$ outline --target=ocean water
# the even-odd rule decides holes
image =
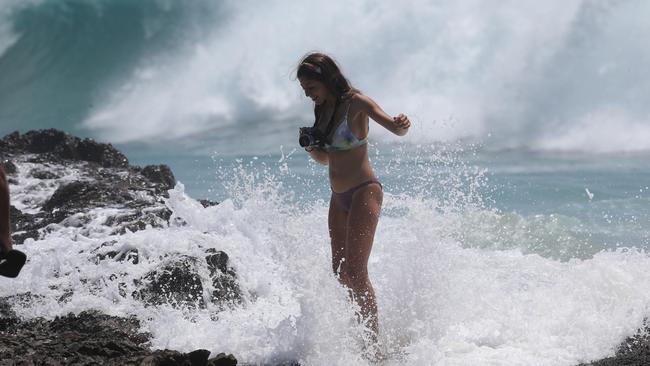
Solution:
[[[511,152],[493,155],[470,150],[371,146],[371,150],[387,149],[384,154],[374,153],[375,168],[385,184],[385,201],[368,270],[377,290],[383,346],[394,356],[383,365],[569,365],[610,355],[625,336],[632,334],[649,312],[650,284],[648,245],[648,173],[643,156],[573,157]],[[93,309],[120,316],[136,315],[145,329],[153,334],[152,347],[190,351],[198,348],[235,353],[241,361],[257,363],[297,360],[306,365],[368,365],[362,355],[362,329],[355,323],[354,306],[330,272],[327,228],[327,182],[324,168],[309,162],[301,151],[283,155],[171,160],[180,180],[166,204],[174,211],[170,227],[112,236],[104,221],[115,209],[96,209],[89,213],[91,220],[82,226],[50,227],[42,240],[28,240],[22,247],[31,260],[18,279],[0,286],[2,297],[29,291],[33,297],[17,302],[14,310],[23,317],[50,317]],[[224,311],[209,303],[205,309],[147,306],[120,291],[130,293],[137,288],[133,281],[166,262],[166,256],[180,253],[201,257],[207,247],[228,252],[245,296],[242,305]],[[16,204],[25,211],[46,197],[27,176],[18,178]],[[140,263],[92,260],[98,252],[115,249],[123,251],[138,249]],[[196,200],[199,196],[220,200],[220,205],[203,208]],[[78,179],[77,171],[62,171],[62,181]],[[116,240],[115,247],[101,248],[107,240]],[[182,217],[187,225],[177,226],[173,217]],[[183,182],[183,177],[202,177]],[[198,271],[209,279],[207,269]]]
[[[390,114],[407,113],[414,124],[408,136],[400,139],[371,124],[369,155],[386,192],[369,267],[378,298],[382,344],[393,356],[384,365],[568,365],[612,355],[620,341],[634,332],[650,314],[650,108],[646,100],[650,88],[647,16],[650,4],[643,1],[506,1],[496,6],[480,1],[410,1],[398,7],[369,1],[290,4],[278,1],[142,1],[0,0],[0,133],[50,127],[112,143],[127,154],[132,164],[170,164],[179,182],[165,204],[188,223],[112,236],[104,221],[112,209],[91,210],[88,222],[79,227],[53,226],[40,241],[29,240],[21,246],[31,260],[17,280],[0,282],[0,297],[30,292],[35,296],[14,303],[14,311],[26,318],[55,316],[92,309],[119,316],[135,315],[152,335],[152,347],[189,351],[199,348],[235,354],[241,361],[257,364],[296,360],[305,365],[369,365],[361,355],[362,331],[355,321],[354,305],[330,272],[327,215],[329,192],[326,168],[312,162],[296,145],[297,128],[311,124],[312,112],[292,74],[301,55],[314,48],[334,54],[353,84],[376,99]],[[120,296],[120,282],[135,290],[133,282],[177,253],[201,256],[208,247],[228,252],[244,293],[243,305],[223,311],[209,304],[206,309],[147,307],[130,296]],[[81,178],[77,170],[62,170],[62,179],[42,185],[23,175],[12,188],[15,206],[30,213],[61,183]],[[138,249],[141,263],[93,260],[102,243],[112,240],[123,250]],[[221,204],[204,209],[196,200],[205,197]],[[331,18],[348,26],[331,29]],[[198,269],[209,283],[206,268]]]
[[[387,194],[397,197],[409,197],[435,202],[440,206],[453,211],[475,208],[482,212],[467,223],[468,234],[471,238],[469,245],[490,248],[519,248],[548,257],[563,259],[588,257],[599,251],[625,247],[650,248],[650,166],[648,153],[607,154],[589,154],[522,151],[484,151],[480,146],[459,144],[419,146],[370,144],[371,160]],[[219,202],[233,198],[233,185],[276,184],[279,191],[283,192],[288,203],[300,208],[314,201],[329,202],[330,192],[326,168],[311,160],[300,148],[279,146],[277,154],[245,155],[229,156],[215,151],[211,156],[180,156],[176,155],[144,156],[131,162],[142,165],[163,161],[171,166],[188,194],[196,198],[206,198]]]

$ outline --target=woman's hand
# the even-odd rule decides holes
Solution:
[[[324,165],[328,165],[329,161],[329,154],[323,149],[319,147],[309,146],[305,148],[305,151],[317,162]]]
[[[410,128],[411,124],[407,116],[403,114],[399,114],[398,116],[393,117],[394,124],[401,130],[404,132],[398,135],[402,136],[406,134],[407,130]]]

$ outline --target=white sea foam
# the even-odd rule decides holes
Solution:
[[[308,50],[321,50],[335,55],[354,84],[375,99],[391,114],[408,113],[414,125],[405,141],[416,143],[462,139],[482,140],[496,147],[522,147],[603,152],[650,149],[650,132],[646,127],[650,113],[644,100],[649,83],[644,71],[650,55],[642,42],[650,32],[645,16],[649,5],[645,2],[572,1],[562,2],[507,1],[495,6],[476,1],[411,1],[401,5],[358,2],[351,4],[342,2],[289,4],[272,0],[261,4],[243,1],[220,6],[224,18],[201,25],[201,35],[187,39],[187,45],[153,58],[145,56],[130,78],[110,84],[110,98],[97,100],[96,107],[83,125],[111,141],[120,142],[204,138],[224,151],[245,146],[247,150],[268,151],[294,142],[296,127],[312,123],[312,112],[293,77],[297,60]],[[373,139],[387,140],[394,138],[377,126],[372,128]],[[601,115],[602,105],[625,113]],[[331,27],[331,18],[342,26]]]
[[[16,161],[20,166],[16,175],[13,179],[14,183],[11,188],[12,205],[24,212],[32,214],[39,212],[44,203],[49,199],[60,185],[77,181],[87,181],[91,179],[83,174],[83,167],[86,163],[79,163],[66,166],[53,163],[42,164],[22,161],[31,157],[29,155]],[[50,175],[47,177],[34,177],[36,172]]]
[[[36,1],[29,1],[31,2],[16,0],[0,0],[0,58],[8,48],[15,43],[19,36],[14,32],[12,18],[13,13],[21,7],[27,5],[26,3],[33,3]]]
[[[21,36],[14,31],[14,15],[23,9],[31,6],[35,6],[43,2],[43,0],[0,0],[0,58],[10,46],[11,47],[19,38]]]
[[[583,150],[600,153],[648,151],[647,141],[650,136],[650,114],[638,117],[618,106],[602,106],[580,118],[573,124],[561,130],[550,130],[537,137],[531,142],[532,146],[539,149],[560,151]]]
[[[354,308],[330,271],[326,202],[294,204],[274,177],[259,169],[250,172],[243,164],[239,179],[230,184],[231,198],[215,206],[205,208],[186,194],[181,183],[172,191],[166,205],[173,211],[170,227],[148,229],[122,235],[110,235],[110,230],[93,230],[91,236],[64,227],[51,229],[41,241],[28,240],[22,248],[30,259],[18,279],[0,285],[0,297],[30,291],[33,299],[13,308],[21,317],[50,317],[94,308],[112,315],[136,315],[153,336],[152,347],[187,351],[202,348],[215,352],[232,352],[243,362],[256,363],[296,359],[305,365],[368,365],[360,355],[362,330],[355,325]],[[650,256],[636,250],[604,251],[586,259],[553,260],[517,246],[517,236],[505,237],[499,226],[500,214],[485,209],[473,199],[452,201],[404,195],[394,196],[387,192],[369,268],[378,297],[382,338],[388,349],[401,356],[385,365],[571,365],[612,354],[624,337],[633,333],[650,311]],[[164,264],[171,255],[179,253],[203,258],[208,247],[228,252],[244,295],[243,304],[223,311],[208,301],[205,309],[145,306],[130,296],[138,287],[132,282]],[[110,250],[124,252],[137,248],[140,262],[95,259]],[[206,265],[200,263],[197,271],[204,280],[205,297],[212,290]],[[98,228],[105,224],[100,213],[84,226]],[[477,236],[486,235],[493,246],[473,245]],[[558,222],[541,223],[540,230],[553,228]]]

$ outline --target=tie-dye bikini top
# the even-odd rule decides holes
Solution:
[[[348,125],[348,121],[349,103],[343,120],[336,129],[331,138],[331,143],[325,145],[325,149],[329,151],[347,151],[363,145],[367,143],[367,137],[360,140],[356,137],[350,129]]]

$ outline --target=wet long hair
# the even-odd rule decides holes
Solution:
[[[298,79],[316,80],[323,83],[330,92],[336,97],[335,110],[325,132],[328,140],[331,131],[333,127],[333,120],[340,103],[360,91],[352,87],[347,79],[342,73],[337,63],[329,56],[325,54],[317,52],[313,52],[308,54],[302,58],[297,69],[296,75]],[[317,124],[321,111],[320,106],[315,105],[314,110],[315,121],[314,126]]]

